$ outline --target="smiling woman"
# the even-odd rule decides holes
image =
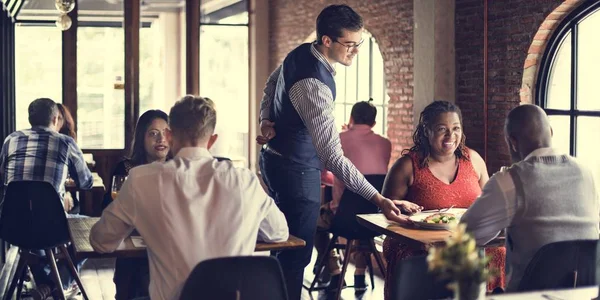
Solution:
[[[434,101],[421,112],[419,123],[413,135],[414,146],[408,150],[403,151],[403,155],[391,168],[386,178],[383,189],[383,195],[392,199],[405,199],[419,205],[423,206],[425,210],[440,209],[451,207],[467,209],[481,193],[481,189],[489,179],[485,163],[477,152],[466,147],[465,142],[466,138],[462,130],[462,115],[458,106],[446,101]],[[384,256],[388,262],[385,290],[386,299],[390,299],[394,266],[398,262],[412,256],[425,255],[428,245],[412,246],[403,244],[401,240],[388,237],[384,243]],[[492,265],[498,269],[503,270],[505,248],[494,248],[486,251],[492,255]],[[503,285],[504,277],[499,277],[491,284],[490,289]]]

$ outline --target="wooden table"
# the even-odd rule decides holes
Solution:
[[[68,218],[69,228],[75,252],[76,259],[93,258],[124,257],[145,257],[147,254],[146,248],[134,246],[130,236],[124,240],[123,244],[115,251],[111,253],[99,253],[94,251],[89,241],[89,237],[92,226],[100,219],[92,216],[92,218]],[[269,243],[258,242],[254,251],[269,251],[301,248],[306,245],[305,241],[291,235],[287,242]]]
[[[70,181],[65,183],[65,187],[66,191],[71,192],[79,192],[80,210],[80,214],[88,216],[100,216],[102,211],[102,201],[106,190],[101,177],[95,171],[92,174],[94,180],[92,188],[89,190],[82,190],[75,186],[74,182]]]
[[[557,299],[555,300],[564,299],[571,299],[584,300],[595,299],[598,295],[598,287],[594,286],[590,287],[586,287],[569,289],[553,290],[541,291],[518,293],[511,293],[494,295],[490,295],[485,298],[488,300],[535,300],[539,299],[542,300]]]
[[[452,235],[452,231],[448,230],[433,230],[425,229],[412,225],[400,225],[394,222],[388,221],[383,214],[359,214],[357,218],[358,223],[374,231],[403,240],[403,243],[407,244],[411,244],[415,246],[443,243],[446,239]],[[485,246],[487,247],[494,247],[500,245],[504,245],[504,237],[499,237]]]

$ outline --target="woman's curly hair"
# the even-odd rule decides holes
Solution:
[[[402,155],[405,155],[411,152],[417,153],[419,158],[419,167],[422,168],[427,167],[431,152],[431,147],[426,132],[428,130],[432,130],[434,123],[440,114],[448,112],[454,112],[458,114],[459,119],[462,125],[462,116],[460,108],[456,105],[447,101],[442,101],[438,100],[430,104],[421,112],[418,125],[413,135],[414,146],[409,149],[402,150]],[[465,145],[466,136],[463,131],[460,142],[455,152],[456,157],[460,159],[468,159],[467,149]]]

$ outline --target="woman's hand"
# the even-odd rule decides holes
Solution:
[[[423,207],[408,201],[402,200],[393,200],[393,203],[404,212],[411,214],[417,213],[424,209],[423,208]]]

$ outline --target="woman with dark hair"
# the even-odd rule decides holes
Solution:
[[[168,115],[164,112],[160,110],[149,110],[141,115],[136,125],[132,147],[130,156],[117,164],[107,188],[109,192],[105,194],[104,203],[104,208],[113,201],[110,194],[113,176],[127,176],[130,170],[134,167],[145,164],[156,162],[163,162],[171,158],[170,149],[165,137],[165,131],[168,127]],[[115,265],[114,281],[116,285],[116,299],[130,299],[148,296],[149,276],[148,258],[117,258]]]
[[[421,206],[426,210],[448,208],[453,206],[457,208],[468,208],[481,193],[482,188],[489,178],[485,162],[477,152],[465,146],[466,137],[462,129],[462,116],[459,107],[447,101],[435,101],[426,107],[420,115],[419,123],[413,135],[414,146],[408,150],[404,150],[401,157],[394,164],[388,173],[383,188],[383,195],[391,199],[403,199]],[[387,237],[384,242],[383,253],[388,263],[385,290],[385,299],[391,299],[392,274],[398,261],[409,257],[427,254],[428,244],[421,247],[413,247],[402,243],[397,239]],[[485,251],[492,256],[491,264],[502,273],[490,286],[492,288],[504,286],[504,248],[493,248]]]
[[[60,103],[56,103],[59,111],[59,133],[72,137],[76,142],[77,138],[75,130],[75,124],[71,114],[68,108]]]

